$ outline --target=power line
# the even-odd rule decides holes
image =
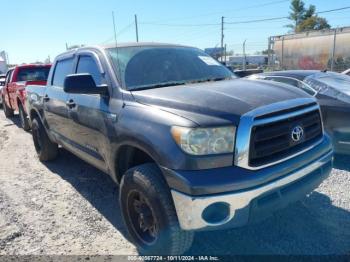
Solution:
[[[121,35],[125,32],[131,27],[135,24],[133,22],[129,24],[117,32],[116,35],[117,37]],[[109,38],[101,43],[102,45],[108,43],[109,43],[114,40],[115,36],[113,36]]]
[[[285,19],[289,19],[289,17],[288,16],[285,16],[281,17],[277,17],[261,19],[251,20],[242,21],[230,22],[226,22],[226,24],[245,24],[250,23],[263,22],[279,20]],[[338,9],[333,9],[317,12],[315,13],[316,15],[326,13],[345,10],[348,9],[350,9],[350,6],[346,6],[348,7],[336,8]]]
[[[273,1],[265,3],[249,6],[236,9],[232,10],[224,10],[227,12],[235,12],[244,10],[249,9],[273,5],[285,2],[289,2],[291,0],[280,0],[278,1]],[[197,18],[202,17],[215,15],[224,13],[222,11],[218,11],[216,12],[212,12],[204,14],[188,17],[181,17],[172,19],[162,20],[167,22],[171,21],[188,20]],[[159,21],[152,21],[146,22],[144,23],[151,24],[157,23],[164,24],[158,20]]]
[[[211,26],[218,26],[222,24],[220,23],[204,24],[170,24],[156,23],[146,22],[142,22],[139,24],[148,25],[164,26],[171,27],[194,27]]]
[[[144,22],[140,24],[149,25],[161,26],[174,27],[193,27],[214,26],[219,26],[222,24],[220,23],[212,23],[192,24],[180,24],[160,23]],[[231,24],[229,25],[238,24],[245,24],[250,23],[265,22],[289,19],[289,17],[287,16],[283,16],[281,17],[276,17],[260,19],[249,20],[239,21],[229,22],[225,22],[225,24]],[[318,12],[314,13],[317,15],[320,14],[333,12],[340,11],[348,9],[350,9],[350,6],[346,6],[348,7],[344,7],[333,9]]]
[[[315,13],[317,14],[326,13],[330,12],[339,11],[343,10],[350,9],[350,6],[346,6],[348,7],[345,7],[334,9],[323,11]]]
[[[226,24],[231,24],[229,25],[236,24],[240,24],[253,23],[260,22],[271,21],[284,19],[288,19],[288,16],[284,16],[286,17],[279,17],[269,18],[253,20],[240,21],[234,22],[226,22]]]

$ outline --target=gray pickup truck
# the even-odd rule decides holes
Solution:
[[[60,145],[111,176],[120,187],[119,201],[122,215],[131,240],[143,254],[180,254],[189,249],[196,231],[241,227],[266,217],[275,211],[303,198],[319,185],[329,174],[332,168],[333,151],[329,137],[324,133],[319,106],[315,99],[301,91],[279,83],[238,79],[226,68],[200,50],[195,48],[168,44],[137,43],[106,47],[84,47],[61,54],[55,59],[48,78],[47,86],[28,86],[26,105],[30,120],[35,148],[41,161],[54,160]]]

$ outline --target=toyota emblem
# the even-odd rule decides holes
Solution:
[[[304,130],[301,126],[297,125],[299,126],[294,127],[291,134],[291,137],[294,142],[300,142],[302,139],[304,135]]]

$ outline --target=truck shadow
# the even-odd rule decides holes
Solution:
[[[323,194],[315,192],[308,197],[284,210],[278,212],[273,216],[257,224],[238,229],[234,229],[222,231],[204,232],[197,232],[193,246],[186,255],[252,255],[256,254],[263,255],[277,255],[297,254],[301,255],[320,254],[347,254],[350,250],[350,212],[332,205],[330,198]],[[127,238],[125,226],[122,221],[118,200],[118,188],[111,178],[73,155],[64,149],[60,149],[60,155],[56,161],[45,164],[48,168],[68,182],[121,233]]]
[[[119,191],[117,186],[113,180],[109,176],[90,165],[64,149],[60,148],[58,157],[55,161],[46,163],[45,164],[52,172],[58,175],[63,179],[70,183],[77,191],[80,194],[95,208],[119,231],[125,236],[126,232],[122,220],[119,207],[118,198]]]
[[[294,204],[288,208],[277,212],[271,217],[258,224],[256,224],[242,228],[223,231],[198,233],[191,249],[188,253],[198,255],[203,253],[213,255],[312,255],[339,254],[344,255],[349,254],[350,248],[350,212],[344,209],[332,205],[330,198],[322,193],[314,192],[302,201]]]
[[[334,168],[346,171],[350,171],[350,155],[347,155],[335,154],[334,159]]]
[[[13,123],[13,125],[14,125],[21,129],[22,129],[22,128],[19,115],[17,114],[16,114],[10,118],[7,119]]]

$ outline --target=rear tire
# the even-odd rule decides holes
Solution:
[[[126,172],[121,181],[119,198],[122,215],[132,242],[136,245],[141,254],[148,255],[181,255],[191,247],[195,233],[191,231],[184,231],[180,228],[177,216],[169,188],[162,176],[158,167],[154,164],[144,164],[131,169]]]
[[[32,133],[34,145],[40,161],[44,162],[53,160],[57,157],[58,153],[58,144],[55,143],[51,141],[47,134],[45,129],[41,122],[39,118],[34,118],[32,122]]]
[[[25,112],[22,105],[20,103],[19,108],[19,113],[21,125],[22,128],[26,131],[30,130],[30,126],[27,114]]]
[[[14,110],[13,110],[7,106],[7,105],[4,99],[3,100],[3,107],[4,113],[6,118],[10,118],[14,116]]]

